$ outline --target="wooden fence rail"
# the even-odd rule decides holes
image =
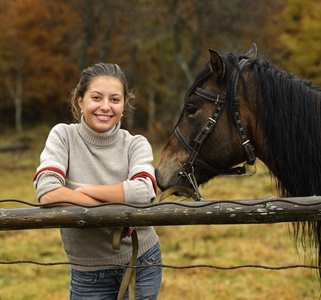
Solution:
[[[244,224],[267,223],[289,222],[304,221],[321,221],[321,197],[315,197],[285,198],[269,198],[258,200],[220,201],[188,202],[172,202],[147,205],[140,205],[112,204],[96,207],[66,206],[19,208],[10,209],[0,208],[0,230],[15,230],[49,228],[81,228],[115,226],[154,226],[208,224]]]

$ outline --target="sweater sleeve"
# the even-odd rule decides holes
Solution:
[[[33,180],[33,185],[36,190],[36,194],[38,201],[41,196],[48,192],[58,188],[64,186],[68,163],[68,144],[63,124],[57,124],[51,131],[47,139],[45,147],[43,151],[40,156],[40,164],[37,170]]]
[[[152,149],[147,139],[142,136],[136,136],[136,137],[129,147],[129,171],[128,180],[124,181],[123,184],[125,196],[125,201],[129,203],[147,203],[152,201],[156,198],[157,189],[155,177],[155,173],[154,169],[152,165],[153,159],[153,154]]]

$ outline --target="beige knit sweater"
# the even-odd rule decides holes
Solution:
[[[34,178],[34,185],[38,199],[44,194],[50,191],[63,186],[73,189],[83,185],[105,185],[123,182],[125,201],[129,203],[147,203],[153,201],[156,195],[156,187],[154,169],[152,165],[153,157],[151,146],[145,138],[139,135],[133,136],[127,131],[120,128],[120,123],[111,134],[101,134],[90,129],[83,120],[80,124],[58,124],[51,131],[48,137],[45,148],[40,157],[40,164]],[[70,267],[80,271],[98,270],[108,268],[100,266],[89,267],[93,265],[102,265],[114,263],[125,264],[130,261],[132,249],[130,238],[122,239],[121,250],[113,250],[107,240],[112,228],[86,228],[82,229],[72,228],[61,228],[61,235],[64,248],[70,263],[88,265],[88,267],[74,265]],[[137,230],[139,245],[138,257],[148,250],[157,243],[158,237],[153,227],[139,227]]]

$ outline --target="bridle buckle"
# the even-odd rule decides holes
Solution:
[[[217,121],[212,118],[210,116],[208,119],[211,123],[215,124],[216,122]]]
[[[198,185],[196,179],[194,175],[194,169],[193,165],[190,166],[191,170],[188,174],[185,168],[187,164],[182,165],[179,161],[178,163],[181,168],[181,172],[180,170],[179,175],[186,177],[190,184],[192,185],[193,189],[194,190],[196,195],[197,201],[203,201],[203,199],[200,193]]]

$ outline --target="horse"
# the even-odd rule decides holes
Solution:
[[[211,49],[209,61],[186,93],[184,105],[177,123],[162,151],[156,167],[156,177],[158,186],[162,191],[174,186],[196,189],[197,197],[201,199],[197,186],[219,175],[241,174],[254,175],[256,171],[256,158],[260,159],[269,169],[271,177],[275,179],[277,189],[281,197],[295,197],[321,195],[321,93],[320,88],[309,81],[303,80],[274,66],[267,59],[257,55],[257,47],[254,43],[246,54],[226,53],[222,55]],[[316,250],[316,263],[321,267],[321,221],[308,221],[293,223],[295,242],[301,234],[302,244],[307,245]]]

